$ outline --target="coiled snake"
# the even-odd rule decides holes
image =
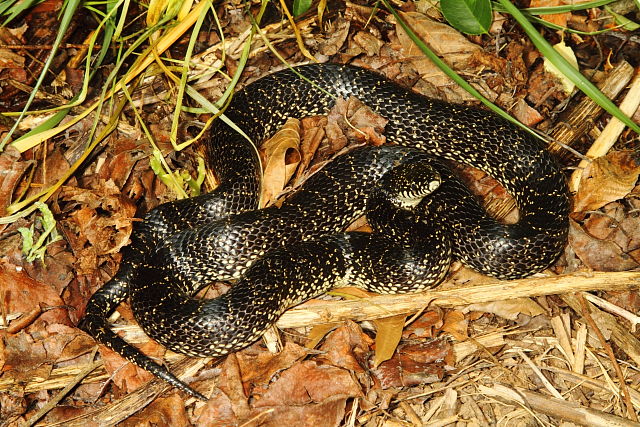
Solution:
[[[564,176],[554,159],[532,136],[485,110],[428,99],[389,81],[373,72],[350,66],[324,64],[295,68],[307,81],[287,69],[256,81],[235,95],[225,114],[255,142],[272,135],[287,118],[326,113],[337,97],[355,96],[389,121],[385,133],[394,146],[360,148],[340,157],[310,178],[300,190],[279,207],[257,210],[260,175],[256,151],[243,137],[219,120],[215,123],[205,147],[207,158],[221,183],[214,193],[163,205],[148,213],[134,232],[118,274],[90,299],[81,328],[126,358],[192,395],[204,399],[165,369],[131,347],[109,329],[106,319],[119,303],[129,297],[135,317],[147,334],[172,350],[192,355],[222,356],[252,343],[289,307],[339,285],[357,285],[379,292],[411,292],[435,285],[446,274],[451,254],[480,272],[502,279],[520,278],[547,268],[564,248],[568,227],[569,200]],[[474,197],[438,159],[448,159],[474,166],[494,176],[514,197],[520,209],[520,221],[512,225],[502,225],[486,214]],[[412,164],[426,165],[442,177],[440,188],[416,207],[417,201],[400,208],[391,202],[371,203],[380,198],[379,181],[403,181],[405,172],[397,180],[390,171],[395,168],[413,170]],[[212,281],[241,279],[228,293],[211,301],[192,298],[195,291]],[[368,218],[379,232],[372,236],[358,233],[334,235],[366,211],[369,202]],[[397,198],[406,202],[403,190]]]

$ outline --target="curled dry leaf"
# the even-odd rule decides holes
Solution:
[[[311,349],[315,348],[326,335],[337,327],[340,323],[329,323],[323,324],[315,325],[307,335],[306,340],[307,338],[306,344],[305,342],[306,347]]]
[[[239,419],[243,419],[249,417],[250,411],[243,387],[239,365],[235,354],[231,354],[225,359],[221,365],[221,373],[218,379],[218,388],[215,389],[206,404],[195,411],[198,418],[198,425],[211,426],[237,426]]]
[[[567,13],[549,14],[541,15],[540,18],[546,21],[563,27],[567,27],[567,21],[572,14],[568,12]],[[562,0],[531,0],[530,7],[547,7],[562,6],[566,5],[566,2]]]
[[[320,145],[326,134],[325,129],[327,122],[326,116],[315,116],[305,118],[301,121],[303,133],[303,138],[301,142],[301,155],[302,159],[296,175],[296,185],[298,184],[298,180],[308,169]]]
[[[436,382],[443,378],[444,374],[445,359],[451,358],[451,346],[446,340],[438,339],[430,342],[421,342],[417,344],[401,344],[392,358],[382,363],[372,371],[383,389],[394,387],[403,387]]]
[[[2,356],[2,362],[3,368],[7,373],[6,378],[3,374],[3,379],[18,383],[22,382],[26,383],[34,377],[47,378],[52,370],[52,361],[49,360],[44,344],[41,340],[36,340],[28,333],[22,331],[17,334],[5,338],[5,347]]]
[[[289,341],[287,341],[284,346],[283,350],[275,354],[251,347],[237,353],[237,357],[238,363],[242,377],[242,382],[250,386],[266,385],[276,373],[291,367],[294,363],[303,358],[309,353],[307,349]]]
[[[233,411],[229,397],[218,388],[216,388],[204,406],[200,408],[196,408],[195,413],[197,417],[197,425],[202,426],[234,427],[238,425],[238,421],[237,417]]]
[[[43,308],[56,307],[55,309],[45,310],[39,318],[39,320],[48,324],[59,323],[70,324],[64,304],[54,289],[46,284],[34,279],[21,267],[0,259],[0,293],[3,297],[3,313],[8,317],[13,317],[13,315],[22,315],[31,311],[34,306],[34,302],[39,302]]]
[[[471,42],[460,33],[448,25],[436,21],[419,12],[408,12],[401,15],[417,35],[439,56],[456,71],[473,71],[468,69],[472,62],[477,65],[478,60],[477,55],[483,55],[482,48]],[[396,24],[397,37],[403,52],[410,60],[413,66],[420,76],[441,94],[445,94],[449,101],[466,101],[475,99],[463,89],[456,84],[430,60],[424,56],[417,46],[413,42],[399,24]]]
[[[368,335],[364,333],[359,325],[351,321],[347,321],[328,336],[320,348],[323,353],[316,360],[325,362],[331,365],[349,370],[358,373],[365,373],[366,363],[373,341]]]
[[[367,31],[359,31],[353,36],[353,40],[355,44],[361,48],[368,56],[379,55],[380,51],[384,44],[384,42],[378,37]]]
[[[251,419],[246,421],[244,425],[259,425],[263,427],[304,426],[318,426],[337,427],[342,425],[346,414],[347,398],[337,396],[316,404],[309,404],[301,406],[290,405],[267,408],[258,408],[253,411]]]
[[[134,365],[112,350],[100,344],[99,352],[105,368],[110,375],[113,382],[117,387],[126,392],[134,391],[152,379],[153,375],[146,371]],[[159,348],[159,343],[154,345]]]
[[[300,122],[296,119],[290,118],[280,130],[271,138],[262,145],[261,150],[264,159],[263,186],[263,191],[261,197],[261,206],[267,206],[273,204],[278,194],[280,194],[289,180],[293,175],[300,162]]]
[[[413,339],[418,338],[433,338],[435,335],[435,329],[441,328],[443,324],[442,314],[443,314],[441,310],[432,310],[422,314],[415,320],[408,325],[403,332],[403,338],[409,338]]]
[[[464,69],[468,61],[473,53],[481,50],[481,47],[471,42],[464,36],[450,26],[434,20],[419,12],[402,13],[402,16],[418,36],[439,56],[445,58],[449,65],[456,69]],[[414,56],[422,58],[423,54],[398,24],[396,28],[399,40],[405,53],[408,57]],[[425,62],[429,60],[424,59]]]
[[[535,109],[528,104],[527,104],[525,100],[520,98],[518,99],[514,109],[510,112],[521,122],[528,126],[532,127],[536,125],[543,120],[543,116]]]
[[[319,37],[320,41],[318,42],[312,39],[307,39],[304,41],[311,40],[311,43],[317,43],[318,52],[324,55],[331,56],[337,54],[344,44],[349,33],[350,26],[350,22],[340,15],[335,20],[331,20],[328,24],[328,27],[324,33],[328,36],[323,38]]]
[[[634,188],[640,174],[640,160],[636,152],[628,151],[611,152],[606,156],[594,159],[583,172],[579,188],[575,198],[574,212],[580,212],[589,211],[598,209],[610,202],[623,198]]]
[[[378,146],[384,144],[386,140],[383,132],[388,120],[373,112],[371,109],[356,98],[351,97],[347,100],[340,98],[336,100],[336,104],[330,111],[328,116],[327,135],[332,144],[332,148],[335,152],[346,146],[349,140],[354,140],[358,142],[367,142],[372,145]]]

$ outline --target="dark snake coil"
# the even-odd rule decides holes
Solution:
[[[259,162],[253,145],[218,119],[205,146],[207,159],[222,184],[213,192],[196,198],[164,204],[149,213],[136,228],[118,274],[91,298],[80,326],[99,341],[140,366],[196,397],[205,398],[174,377],[169,371],[131,347],[109,329],[106,319],[119,303],[129,297],[135,317],[147,334],[172,350],[192,355],[222,356],[252,343],[290,306],[327,291],[331,286],[356,284],[370,290],[389,293],[414,292],[437,284],[445,275],[452,255],[480,272],[502,279],[521,278],[551,266],[565,246],[568,227],[569,200],[565,179],[557,163],[535,138],[488,111],[425,98],[372,72],[350,66],[324,64],[296,68],[311,84],[288,69],[259,79],[235,95],[225,114],[255,142],[271,136],[289,118],[327,113],[337,97],[355,96],[389,121],[384,134],[394,146],[360,148],[339,157],[315,175],[279,208],[256,210],[260,183]],[[443,178],[441,186],[412,212],[372,202],[379,181],[392,169],[417,163],[430,166]],[[520,211],[518,224],[502,225],[486,214],[474,197],[439,159],[453,160],[479,168],[496,178],[516,200]],[[215,280],[241,280],[226,294],[210,301],[191,297],[199,288]],[[366,211],[378,234],[351,233],[334,235]]]

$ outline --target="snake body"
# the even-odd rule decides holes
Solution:
[[[355,96],[388,120],[385,133],[393,146],[360,148],[339,157],[307,181],[303,187],[280,207],[256,210],[260,183],[259,162],[254,148],[223,122],[217,121],[205,146],[208,161],[222,183],[213,193],[197,198],[163,205],[148,214],[135,231],[120,272],[91,298],[80,327],[130,360],[193,395],[203,398],[160,366],[125,343],[108,328],[105,316],[128,297],[137,320],[149,335],[171,349],[193,355],[223,355],[252,343],[289,307],[338,285],[354,284],[379,292],[414,292],[436,284],[445,275],[451,254],[480,272],[502,279],[520,278],[550,267],[565,246],[568,227],[569,198],[563,173],[549,153],[532,136],[485,110],[429,99],[404,88],[370,71],[350,66],[327,64],[295,68],[305,79],[288,69],[253,82],[235,95],[225,114],[255,142],[270,136],[289,118],[327,113],[337,97]],[[507,226],[492,219],[440,159],[454,160],[482,169],[498,180],[515,199],[520,209],[520,221]],[[378,183],[398,168],[412,168],[412,164],[426,164],[443,178],[439,189],[417,206],[421,209],[389,207],[387,202],[371,203],[378,198]],[[204,301],[192,298],[198,289],[214,280],[241,280],[223,297]],[[334,235],[366,211],[378,234],[351,233]]]

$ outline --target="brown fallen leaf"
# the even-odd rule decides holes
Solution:
[[[22,266],[13,264],[4,259],[0,259],[0,294],[4,300],[2,302],[5,315],[9,316],[16,315],[20,316],[31,311],[36,303],[40,303],[44,313],[36,320],[45,324],[62,323],[69,325],[71,324],[62,300],[51,286],[30,277]],[[53,309],[47,310],[50,307],[57,307]]]
[[[618,244],[612,241],[598,239],[590,235],[574,220],[570,220],[569,239],[569,243],[576,254],[585,265],[589,268],[598,271],[624,271],[640,267],[640,263],[631,256],[623,251]]]
[[[130,392],[135,390],[150,381],[154,377],[149,372],[131,363],[112,350],[100,344],[99,352],[104,364],[106,371],[111,375],[111,379],[116,386],[125,392]],[[144,351],[145,346],[139,347]],[[159,344],[154,345],[159,346]]]
[[[184,401],[177,393],[173,393],[167,397],[160,397],[151,402],[146,408],[130,417],[121,423],[120,426],[127,427],[185,426],[190,425],[184,406]]]
[[[241,373],[242,382],[254,386],[267,384],[276,373],[291,367],[294,363],[303,358],[308,354],[307,349],[291,342],[287,341],[284,346],[283,350],[275,354],[267,352],[259,348],[250,347],[236,354],[239,368]]]
[[[424,338],[433,338],[435,335],[435,330],[441,328],[443,324],[443,310],[435,309],[423,313],[415,320],[408,325],[403,332],[403,338],[407,339]]]
[[[362,329],[357,323],[351,321],[347,321],[328,336],[319,349],[324,353],[320,355],[314,360],[325,362],[325,363],[357,373],[364,373],[366,369],[371,346],[373,341]]]
[[[536,302],[530,298],[519,298],[510,300],[487,302],[489,303],[472,304],[464,308],[464,312],[476,311],[477,312],[491,313],[510,320],[516,320],[520,314],[525,314],[531,317],[544,314],[545,310]]]
[[[12,203],[14,192],[20,183],[22,177],[27,169],[35,163],[34,161],[23,161],[19,152],[10,145],[0,155],[0,171],[3,171],[0,175],[0,216],[6,216],[6,208]],[[0,228],[1,231],[6,225],[2,225]]]
[[[383,362],[390,359],[393,355],[400,341],[407,316],[405,315],[398,315],[374,320],[376,327],[375,352],[373,362],[373,368],[376,368]]]
[[[367,106],[355,97],[351,97],[346,100],[338,98],[335,105],[328,114],[328,122],[326,130],[328,139],[332,144],[331,150],[336,152],[347,146],[349,141],[366,142],[371,145],[378,146],[384,144],[386,140],[383,132],[388,120],[375,113]]]
[[[539,113],[539,111],[529,105],[523,98],[518,99],[514,109],[511,112],[519,121],[530,127],[533,127],[542,121],[544,117]]]
[[[417,344],[401,344],[392,358],[380,364],[377,368],[372,370],[375,377],[379,382],[381,387],[385,389],[392,387],[403,387],[415,385],[432,383],[441,380],[445,374],[444,361],[451,352],[451,346],[445,339],[438,339],[428,342],[421,342]]]
[[[250,407],[246,396],[241,378],[240,368],[236,354],[231,354],[220,364],[221,372],[218,378],[218,388],[214,389],[211,395],[204,406],[195,409],[195,414],[198,420],[198,425],[207,426],[238,426],[240,420],[250,418]]]
[[[454,69],[460,71],[464,70],[469,72],[473,71],[468,69],[472,58],[477,62],[474,56],[482,54],[482,48],[470,41],[460,33],[448,25],[434,20],[419,12],[408,12],[401,14],[407,23],[418,36],[422,40],[439,56]],[[399,43],[404,54],[409,60],[420,76],[449,101],[456,101],[461,102],[475,99],[456,84],[430,60],[426,58],[405,32],[400,25],[396,24],[396,31]],[[434,92],[426,95],[435,96]]]
[[[230,401],[233,411],[238,418],[245,418],[249,416],[250,408],[246,393],[242,383],[240,367],[237,356],[234,353],[227,356],[222,364],[222,371],[218,381],[218,388],[227,395]]]
[[[296,119],[290,118],[280,130],[271,138],[263,143],[261,151],[265,160],[264,167],[261,200],[261,207],[269,206],[274,203],[276,198],[282,191],[295,172],[301,159],[300,152],[300,122]]]
[[[257,408],[253,410],[251,418],[245,421],[243,425],[259,425],[263,427],[304,426],[316,426],[337,427],[342,425],[345,418],[348,398],[337,396],[315,404],[306,404],[301,406],[289,405],[285,405],[267,408]]]
[[[49,359],[43,341],[36,339],[26,332],[22,331],[20,333],[4,338],[5,344],[3,353],[0,357],[1,361],[0,364],[6,372],[2,377],[18,383],[25,382],[34,377],[48,378],[53,366],[53,361]]]
[[[637,157],[637,153],[630,151],[620,151],[611,153],[606,156],[594,159],[583,172],[579,188],[575,198],[574,207],[574,212],[580,212],[596,210],[608,203],[623,198],[632,191],[640,175],[640,161]]]
[[[313,326],[313,327],[307,336],[307,340],[305,344],[306,347],[311,349],[315,348],[326,335],[340,325],[337,323],[329,323],[327,324],[322,324]]]
[[[571,14],[567,12],[568,13],[547,14],[541,15],[540,18],[546,21],[563,27],[567,27],[567,21]],[[546,7],[563,6],[567,3],[562,0],[531,0],[530,7]]]
[[[444,323],[441,330],[450,334],[458,341],[465,341],[468,337],[467,332],[468,322],[465,318],[464,314],[457,310],[449,310],[445,315],[444,319]]]
[[[315,116],[302,119],[301,123],[303,138],[301,142],[301,155],[302,159],[295,177],[296,182],[308,169],[318,149],[326,134],[325,129],[327,122],[326,116]]]
[[[238,418],[233,411],[230,398],[219,389],[215,389],[203,407],[198,408],[194,411],[197,418],[197,425],[200,426],[223,427],[234,427],[238,425]]]
[[[259,398],[255,398],[253,406],[257,408],[262,408],[282,406],[297,406],[312,403],[320,403],[338,397],[346,398],[353,397],[359,397],[363,395],[359,385],[347,370],[309,360],[297,363],[280,374],[279,378],[272,383],[267,391]]]

